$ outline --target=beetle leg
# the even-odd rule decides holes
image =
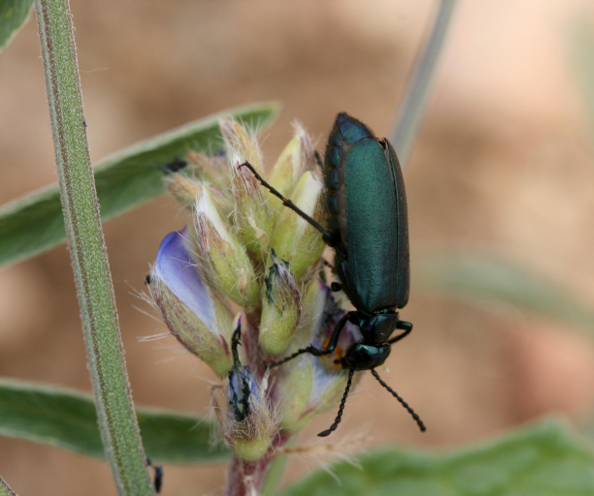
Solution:
[[[333,350],[320,350],[313,346],[309,346],[299,350],[291,355],[278,362],[275,362],[266,366],[269,369],[274,368],[283,364],[293,359],[302,354],[308,353],[313,355],[319,357],[332,353]]]
[[[323,170],[323,163],[320,155],[316,149],[314,152],[316,161],[319,167]]]
[[[392,344],[400,340],[405,337],[412,332],[413,327],[412,323],[404,321],[398,321],[396,328],[404,330],[404,332],[397,336],[387,341],[388,344]]]
[[[329,267],[334,273],[334,266],[329,262],[326,259],[322,258],[322,264],[320,265],[319,272],[319,276],[322,281],[326,284],[327,284],[326,273],[325,275],[324,267]]]
[[[357,315],[357,311],[352,311],[354,312],[349,312],[344,315],[339,321],[336,325],[327,346],[326,346],[325,350],[329,353],[333,352],[337,346],[340,335],[345,326],[347,321],[350,321],[352,317]]]
[[[263,179],[261,175],[257,172],[249,162],[245,162],[238,167],[247,167],[252,173],[257,180],[275,196],[281,200],[285,206],[291,209],[321,233],[325,242],[329,245],[333,247],[333,238],[332,233],[324,228],[316,221],[296,206],[291,200],[286,198],[279,192]]]
[[[148,466],[153,468],[155,472],[153,483],[154,489],[157,494],[159,494],[161,490],[163,482],[163,470],[162,466],[157,466],[152,464],[151,460],[147,456],[146,461]]]
[[[280,361],[268,365],[267,368],[273,368],[281,365],[293,359],[302,354],[307,353],[319,357],[331,354],[335,350],[341,333],[347,321],[352,313],[356,314],[356,312],[349,312],[342,317],[336,325],[334,329],[331,337],[325,349],[321,350],[311,345],[301,349]]]

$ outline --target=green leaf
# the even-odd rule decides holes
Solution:
[[[97,192],[101,208],[101,216],[103,221],[113,218],[156,197],[164,192],[163,173],[161,168],[176,158],[185,156],[188,151],[216,151],[222,144],[218,122],[220,117],[231,117],[250,126],[262,127],[271,122],[277,112],[277,106],[271,102],[231,109],[188,124],[184,126],[136,144],[99,162],[94,169]],[[26,259],[63,243],[66,237],[58,187],[57,183],[0,208],[0,265]]]
[[[0,435],[18,438],[55,446],[87,456],[104,459],[105,457],[97,423],[97,416],[92,396],[73,391],[13,380],[3,379],[0,383]],[[216,432],[216,426],[211,422],[194,416],[172,411],[147,408],[137,408],[137,414],[144,445],[147,454],[154,463],[173,463],[182,464],[218,461],[228,458],[228,451],[224,446],[211,444],[212,434]]]
[[[312,496],[334,494],[342,496],[521,496],[588,496],[594,494],[594,454],[578,443],[563,425],[555,421],[548,420],[480,447],[439,455],[393,449],[379,450],[359,458],[360,469],[346,463],[335,464],[329,468],[340,482],[326,472],[318,471],[284,493],[284,496]]]
[[[19,30],[27,20],[34,4],[34,0],[0,0],[0,51],[2,51],[12,40]]]
[[[554,282],[523,268],[518,267],[510,262],[496,259],[488,256],[474,255],[461,256],[441,254],[420,256],[413,270],[416,284],[423,289],[436,290],[469,303],[488,308],[497,302],[527,310],[540,315],[590,330],[594,330],[594,310],[582,304],[566,290]],[[496,307],[500,310],[501,304]]]

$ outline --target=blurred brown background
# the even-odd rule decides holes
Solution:
[[[560,283],[581,302],[594,303],[594,225],[594,157],[585,110],[569,57],[571,31],[578,18],[594,17],[594,2],[561,0],[460,1],[420,135],[405,174],[409,199],[412,253],[450,248],[494,253]],[[83,2],[72,1],[92,158],[96,160],[134,142],[214,112],[248,102],[276,99],[285,107],[276,124],[266,134],[263,147],[269,166],[290,137],[290,123],[297,118],[322,144],[337,112],[345,110],[369,124],[380,136],[390,132],[408,74],[437,4],[431,1],[303,1],[299,2],[158,0]],[[340,434],[368,432],[379,442],[391,441],[408,445],[453,446],[483,438],[549,412],[562,412],[580,427],[589,424],[594,403],[594,349],[588,335],[493,302],[490,312],[418,290],[413,273],[412,299],[402,316],[415,323],[415,333],[393,350],[385,378],[421,414],[430,431],[424,436],[394,400],[367,376],[349,402]],[[169,339],[142,343],[138,339],[165,331],[165,326],[141,312],[151,310],[137,295],[163,236],[187,221],[171,199],[163,197],[106,225],[105,229],[129,371],[136,403],[184,409],[203,414],[208,413],[208,381],[215,377]],[[63,246],[35,259],[0,271],[0,375],[90,390],[69,256]],[[35,23],[32,19],[0,58],[0,202],[5,202],[56,180],[44,83]],[[0,437],[0,473],[21,495],[115,495],[107,464],[47,447]],[[165,467],[164,495],[218,494],[224,479],[224,466]],[[316,442],[315,434],[333,418],[334,411],[318,419],[302,436],[303,443]],[[297,478],[313,461],[289,465],[289,479]]]

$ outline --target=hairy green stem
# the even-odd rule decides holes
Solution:
[[[2,477],[0,475],[0,496],[17,496],[16,494],[10,487]]]
[[[398,155],[401,166],[405,166],[418,132],[419,126],[424,113],[428,96],[436,66],[439,59],[454,8],[457,0],[442,0],[428,39],[418,59],[405,92],[391,137],[391,141]]]
[[[146,463],[126,372],[111,278],[101,224],[93,174],[88,147],[74,40],[72,18],[67,0],[35,0],[56,157],[62,205],[78,296],[100,430],[104,446],[120,495],[148,496],[154,494]]]

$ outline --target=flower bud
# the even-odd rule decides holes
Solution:
[[[316,278],[311,281],[302,292],[302,311],[296,332],[287,353],[290,354],[311,344],[316,335],[319,333],[320,327],[324,321],[325,312],[328,307],[328,301],[330,288],[319,279]]]
[[[260,259],[265,259],[271,234],[274,226],[275,214],[268,204],[266,195],[257,179],[253,175],[249,169],[239,166],[248,161],[259,174],[263,174],[263,169],[259,151],[256,143],[238,123],[230,121],[221,121],[220,125],[225,141],[231,174],[231,182],[235,205],[235,222],[248,249]]]
[[[299,281],[312,276],[317,270],[316,264],[320,259],[325,246],[321,233],[293,211],[283,206],[278,202],[283,210],[274,230],[270,245],[276,252],[278,257],[290,262],[295,279]],[[324,210],[323,203],[323,186],[310,171],[306,171],[300,179],[292,195],[292,200],[301,210],[323,225]]]
[[[290,362],[284,365],[277,378],[277,387],[282,401],[279,413],[281,426],[291,432],[296,432],[301,429],[316,415],[335,407],[340,403],[348,378],[348,370],[343,369],[340,364],[335,363],[353,343],[362,341],[358,327],[348,322],[341,334],[336,352],[326,357],[315,357],[311,355],[303,355],[300,359],[301,363],[290,366]],[[345,312],[336,303],[329,288],[319,280],[315,282],[320,286],[318,296],[311,299],[308,303],[311,313],[317,312],[316,329],[313,337],[309,343],[319,349],[325,348],[336,325]],[[361,372],[355,372],[354,385],[361,378]],[[320,298],[324,300],[323,311],[319,311]],[[307,331],[307,327],[303,326],[304,335]],[[311,293],[312,296],[315,292],[310,288]],[[308,293],[304,299],[308,301]],[[295,351],[292,346],[290,352]],[[307,371],[310,366],[311,372]]]
[[[201,182],[205,182],[217,186],[218,188],[225,189],[229,184],[229,180],[228,169],[224,155],[207,156],[197,152],[190,152],[186,155],[188,160],[193,166],[193,168]]]
[[[197,203],[201,196],[203,184],[208,184],[212,193],[223,216],[227,216],[233,211],[233,204],[231,195],[227,192],[229,184],[229,177],[224,173],[228,170],[224,163],[220,164],[215,163],[212,159],[196,152],[190,152],[187,157],[192,165],[192,169],[179,173],[168,174],[164,179],[167,189],[182,206],[193,211]]]
[[[161,244],[151,275],[150,286],[159,309],[172,334],[190,351],[207,363],[219,377],[223,377],[230,369],[232,363],[230,349],[231,328],[232,320],[229,311],[217,296],[213,295],[198,271],[186,245],[189,243],[189,231],[186,226],[182,231],[169,233]]]
[[[348,378],[348,370],[343,369],[339,362],[346,351],[356,342],[362,342],[362,336],[358,327],[347,321],[339,339],[335,352],[329,355],[315,359],[311,357],[314,370],[314,379],[307,409],[307,414],[302,417],[301,422],[302,427],[308,422],[311,417],[336,407],[341,401]],[[316,347],[322,349],[326,347],[335,327],[346,312],[335,302],[331,291],[328,291],[325,308],[321,321],[319,331],[311,343]],[[362,372],[355,372],[353,379],[352,387],[353,389],[361,378]]]
[[[179,174],[176,174],[165,179],[166,186],[168,190],[180,204],[187,208],[192,209],[194,208],[201,195],[202,189],[202,184],[198,181]]]
[[[241,343],[241,316],[239,316],[232,340],[232,352],[234,359],[234,363],[223,386],[223,390],[228,406],[225,416],[220,414],[219,418],[224,436],[238,458],[248,462],[256,461],[263,457],[269,449],[273,435],[276,429],[274,420],[266,400],[265,387],[258,383],[252,372],[240,363],[238,347]]]
[[[270,355],[282,355],[288,348],[294,335],[301,311],[301,298],[296,284],[290,271],[289,264],[277,258],[273,249],[271,252],[272,263],[263,287],[262,302],[262,312],[259,335],[259,342],[262,349]]]
[[[301,418],[304,416],[309,405],[313,384],[313,368],[312,360],[307,356],[300,356],[283,366],[276,378],[279,384],[279,412],[278,410],[279,423],[281,427],[290,431],[299,430],[302,425]]]
[[[198,262],[209,282],[221,292],[243,307],[250,308],[256,307],[259,302],[259,287],[254,268],[243,245],[229,231],[225,223],[221,218],[208,187],[204,186],[200,200],[197,202],[195,216],[197,251],[196,255]]]
[[[225,143],[228,156],[234,153],[241,156],[243,160],[249,162],[259,174],[263,175],[263,169],[260,151],[256,140],[252,138],[242,125],[235,121],[221,119],[219,123]]]
[[[285,148],[272,168],[268,177],[268,182],[284,196],[289,198],[297,181],[304,171],[314,169],[316,161],[314,148],[310,138],[299,124],[295,124],[295,136]]]

